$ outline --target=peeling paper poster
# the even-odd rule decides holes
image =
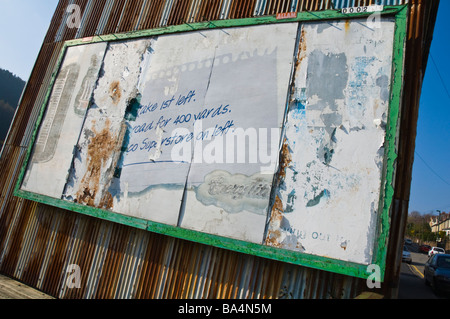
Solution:
[[[205,99],[206,109],[200,113],[204,118],[201,124],[204,138],[196,140],[195,148],[203,150],[201,154],[194,149],[194,160],[191,167],[187,187],[186,207],[181,220],[181,227],[252,242],[262,243],[273,179],[278,163],[281,125],[284,117],[288,84],[293,65],[292,61],[298,26],[297,24],[282,24],[275,28],[265,27],[246,28],[242,30],[232,30],[228,34],[221,34],[225,41],[216,47],[216,60],[210,76],[210,83]],[[225,42],[226,38],[239,36],[247,40]],[[215,111],[213,107],[222,107],[221,111]]]
[[[64,182],[56,192],[42,194],[68,201],[151,221],[257,243],[262,243],[270,197],[271,185],[277,166],[281,131],[298,27],[297,22],[272,26],[256,26],[174,34],[102,44],[103,54],[96,62],[96,70],[85,71],[90,82],[79,89],[88,99],[83,114],[78,111],[67,115],[69,121],[80,117],[70,152],[59,153],[65,160],[65,171],[57,174]],[[60,93],[70,73],[64,63],[57,80],[42,131],[51,126],[54,131],[61,121],[52,121],[53,104],[67,105],[68,99]],[[99,50],[87,44],[82,47],[94,52]],[[39,152],[42,137],[35,146]],[[71,48],[66,54],[66,60],[71,54]],[[83,54],[78,59],[89,60]],[[79,60],[77,67],[85,65]]]
[[[30,165],[22,185],[22,189],[39,194],[45,195],[55,198],[60,198],[67,180],[67,173],[71,165],[74,149],[77,144],[79,136],[88,107],[92,92],[97,80],[107,45],[105,42],[91,45],[72,47],[68,48],[54,84],[43,122],[38,133]]]
[[[295,73],[283,139],[281,164],[266,242],[271,246],[363,264],[370,264],[375,237],[377,214],[382,187],[381,183],[384,158],[384,145],[389,107],[389,84],[391,82],[394,22],[386,18],[378,30],[369,29],[362,21],[305,23],[301,30],[302,37],[298,47],[299,63]]]
[[[22,190],[59,200],[106,215],[126,217],[143,224],[170,225],[173,231],[191,230],[217,236],[365,265],[370,263],[376,235],[385,159],[385,143],[391,91],[395,20],[382,18],[379,29],[369,28],[364,20],[290,22],[164,34],[98,43],[68,46],[53,85],[22,185]]]

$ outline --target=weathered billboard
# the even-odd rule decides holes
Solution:
[[[313,17],[305,13],[290,15],[281,21],[271,17],[215,22],[78,40],[66,43],[35,134],[16,192],[19,196],[144,229],[243,252],[362,277],[367,277],[366,267],[371,264],[383,265],[383,246],[388,230],[387,218],[392,198],[390,190],[395,158],[395,133],[398,115],[402,73],[404,17],[399,8],[389,8],[375,14],[376,21],[367,13],[351,15],[324,11]]]

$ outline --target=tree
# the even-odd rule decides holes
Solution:
[[[0,147],[1,147],[9,129],[12,120],[18,103],[24,87],[26,83],[18,77],[14,75],[10,72],[2,69],[0,69]]]
[[[23,89],[25,85],[25,81],[24,81],[15,75],[8,71],[0,68],[0,99],[12,106],[15,109],[22,93]]]
[[[408,217],[406,231],[406,236],[420,241],[436,241],[436,234],[431,232],[431,228],[429,224],[429,220],[431,219],[431,214],[421,215],[419,212],[415,211],[409,214]]]

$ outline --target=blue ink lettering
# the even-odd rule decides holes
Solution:
[[[132,153],[136,151],[138,147],[138,144],[134,144],[130,145],[127,149],[127,153]]]
[[[191,102],[191,101],[196,94],[195,95],[195,90],[193,91],[191,90],[186,96],[180,95],[176,103],[177,106],[181,106]],[[195,98],[193,101],[195,102]]]
[[[152,104],[145,106],[141,106],[140,110],[139,111],[139,115],[142,115],[148,113],[146,112],[151,112],[155,111],[158,107],[158,103],[154,103],[156,104]]]
[[[192,118],[191,114],[187,114],[185,115],[179,115],[175,121],[174,122],[175,126],[176,125],[184,123],[188,123],[191,119]]]
[[[142,147],[141,145],[140,150],[146,150],[148,152],[154,148],[158,147],[157,146],[157,142],[155,141],[151,141],[147,138],[142,141]]]
[[[216,125],[213,131],[213,132],[212,136],[215,137],[220,135],[221,136],[226,135],[233,126],[234,128],[234,122],[233,120],[231,121],[227,121],[227,122],[224,126],[220,126]]]
[[[175,96],[173,96],[172,99],[166,101],[162,103],[160,110],[162,110],[170,107],[171,103],[175,100]]]
[[[156,126],[158,128],[163,128],[167,126],[170,122],[173,119],[171,118],[166,120],[163,116],[161,116]]]
[[[207,118],[211,116],[211,118],[218,116],[223,115],[232,111],[228,109],[231,106],[229,105],[224,106],[222,105],[218,108],[205,109],[197,114],[194,114],[194,123],[198,120],[202,120]]]
[[[149,123],[150,124],[145,123],[141,125],[139,125],[133,128],[133,132],[137,134],[140,133],[144,133],[148,131],[152,130],[153,126],[153,122]]]

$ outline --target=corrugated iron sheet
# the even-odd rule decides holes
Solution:
[[[375,4],[393,5],[410,3],[411,13],[406,63],[404,107],[408,110],[402,117],[395,207],[392,214],[392,233],[389,246],[387,282],[383,291],[386,296],[395,295],[395,287],[398,282],[399,262],[398,253],[403,235],[409,195],[420,89],[439,1],[311,0],[218,0],[61,0],[57,7],[3,150],[0,162],[0,272],[15,278],[58,298],[353,298],[365,289],[367,283],[363,280],[301,267],[198,244],[139,230],[14,197],[13,191],[37,117],[64,41],[75,38],[160,27],[168,25],[225,19],[231,19],[296,11],[310,11]],[[82,14],[80,29],[68,28],[66,22],[68,15],[66,9],[69,4],[79,4]],[[66,270],[70,264],[79,264],[81,271],[81,288],[69,289],[65,283],[69,274]]]

